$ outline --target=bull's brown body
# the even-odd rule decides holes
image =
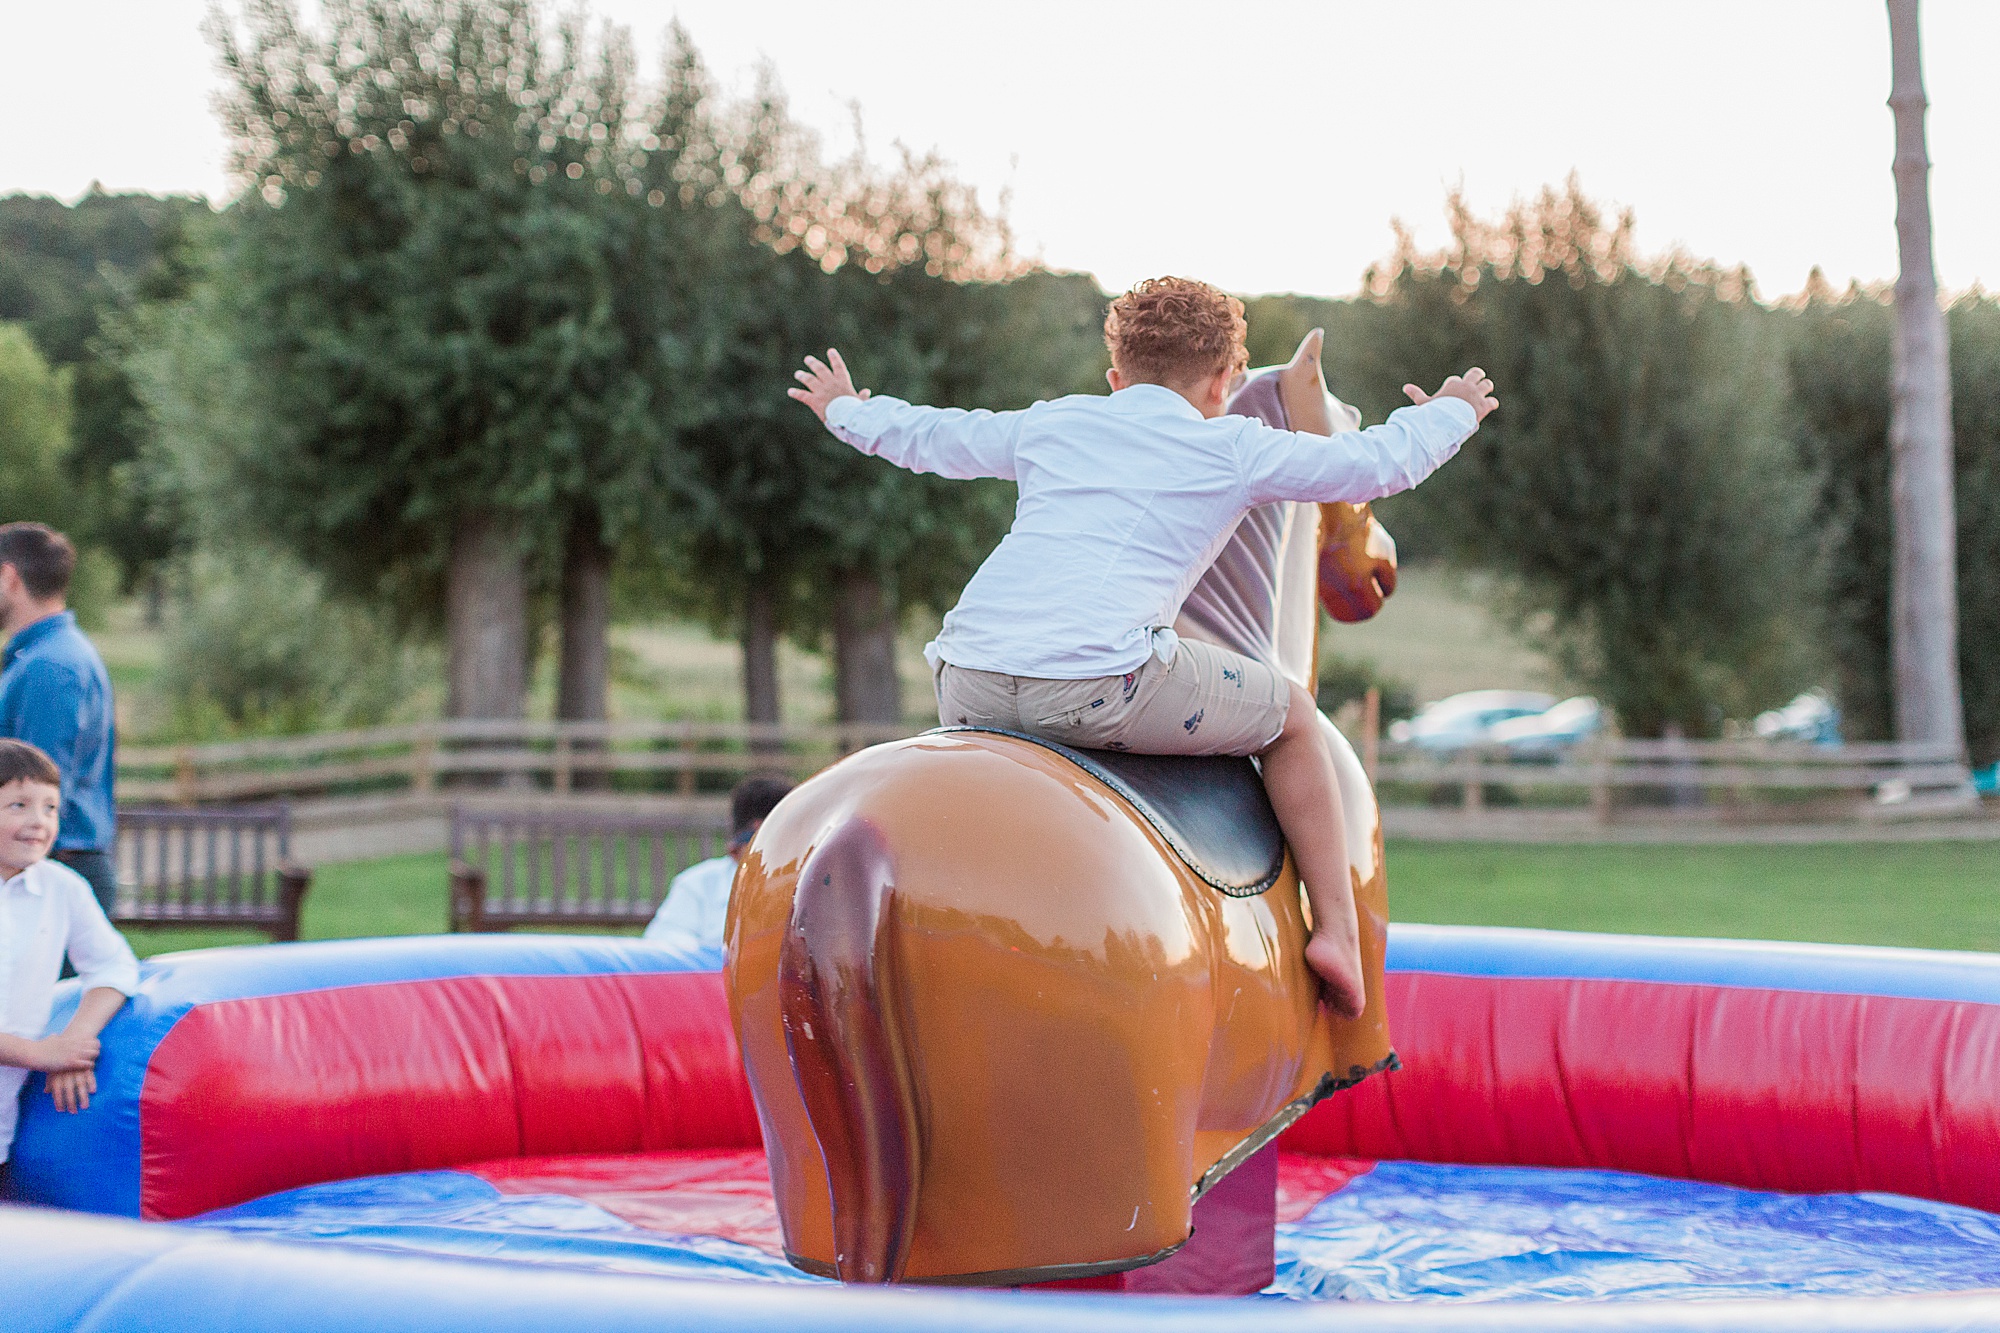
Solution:
[[[912,1204],[899,1272],[851,1274],[880,1280],[1021,1282],[1126,1267],[1166,1254],[1187,1238],[1193,1194],[1208,1173],[1323,1084],[1376,1069],[1390,1054],[1379,994],[1387,916],[1378,824],[1362,833],[1355,877],[1370,1005],[1355,1023],[1329,1020],[1301,958],[1306,928],[1299,885],[1290,868],[1258,897],[1229,898],[1195,876],[1121,797],[1055,753],[1003,735],[952,732],[876,747],[835,765],[790,796],[762,829],[737,881],[729,930],[734,1013],[761,1117],[788,1252],[802,1267],[831,1274],[843,1269],[834,1211],[890,1211],[891,1201],[839,1196],[880,1176],[859,1160],[827,1162],[822,1143],[839,1134],[842,1158],[909,1157]],[[822,845],[844,832],[886,853],[880,882],[840,884],[839,912],[869,920],[860,896],[881,895],[880,950],[837,961],[833,985],[891,1011],[882,1023],[846,1025],[887,1050],[908,1086],[884,1090],[881,1104],[909,1141],[870,1125],[820,1133],[791,1061],[853,1071],[879,1063],[872,1053],[835,1050],[841,1031],[786,1032],[783,966],[801,873]],[[1374,814],[1358,764],[1343,744],[1346,795]],[[852,1216],[854,1262],[879,1224]]]

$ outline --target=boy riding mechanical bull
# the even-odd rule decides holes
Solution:
[[[1206,284],[1171,277],[1143,283],[1114,303],[1106,323],[1110,396],[1078,395],[1008,413],[930,408],[857,391],[838,352],[809,359],[793,391],[845,443],[915,471],[1016,481],[1016,519],[928,646],[944,731],[863,752],[809,782],[773,812],[747,856],[729,922],[731,999],[768,1146],[788,1251],[800,1266],[860,1281],[1022,1282],[1118,1271],[1160,1261],[1188,1239],[1191,1202],[1321,1095],[1377,1067],[1388,1054],[1378,1014],[1373,1065],[1340,1028],[1367,1024],[1381,964],[1356,913],[1356,884],[1379,877],[1379,851],[1349,847],[1340,768],[1352,755],[1320,717],[1311,693],[1312,597],[1284,596],[1299,559],[1349,565],[1317,580],[1378,604],[1394,560],[1360,504],[1415,486],[1455,453],[1497,401],[1476,368],[1363,432],[1319,382],[1317,333],[1290,366],[1245,379],[1242,304]],[[1242,760],[1151,758],[1256,755],[1283,847],[1268,873],[1227,867],[1248,836],[1217,818]],[[1171,811],[1195,765],[1214,789]],[[1347,510],[1339,533],[1318,530],[1316,504]]]

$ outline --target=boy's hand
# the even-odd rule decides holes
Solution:
[[[95,1036],[83,1036],[64,1031],[35,1042],[30,1049],[31,1058],[28,1068],[52,1075],[92,1070],[100,1053],[100,1042]]]
[[[87,1108],[91,1097],[97,1090],[94,1071],[88,1068],[51,1074],[47,1079],[47,1088],[59,1112],[75,1113]]]
[[[795,377],[805,387],[788,389],[788,396],[807,404],[824,425],[828,405],[837,398],[853,396],[864,400],[870,396],[869,390],[856,390],[842,357],[836,349],[828,349],[829,365],[812,356],[805,357],[806,369],[795,372]]]
[[[1482,422],[1487,415],[1498,406],[1493,384],[1482,369],[1474,366],[1463,374],[1452,376],[1446,380],[1436,394],[1426,394],[1414,384],[1405,384],[1402,389],[1414,404],[1420,405],[1438,398],[1447,396],[1461,398],[1474,408],[1477,422]]]

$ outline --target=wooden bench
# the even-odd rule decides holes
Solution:
[[[118,809],[115,860],[120,891],[112,919],[119,927],[244,928],[262,931],[276,943],[298,939],[301,905],[311,883],[311,872],[290,860],[290,809],[284,804],[224,808],[126,807]]]
[[[451,929],[456,932],[502,931],[518,927],[645,926],[664,899],[673,877],[686,867],[724,852],[730,832],[725,813],[698,810],[623,813],[545,805],[508,808],[460,805],[452,808],[450,825],[451,879]]]

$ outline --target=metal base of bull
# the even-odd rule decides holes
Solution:
[[[1239,1296],[1257,1294],[1275,1280],[1277,1148],[1269,1144],[1216,1183],[1193,1207],[1193,1236],[1169,1257],[1153,1265],[1101,1276],[1027,1285],[1026,1290],[1116,1291],[1152,1295]]]

